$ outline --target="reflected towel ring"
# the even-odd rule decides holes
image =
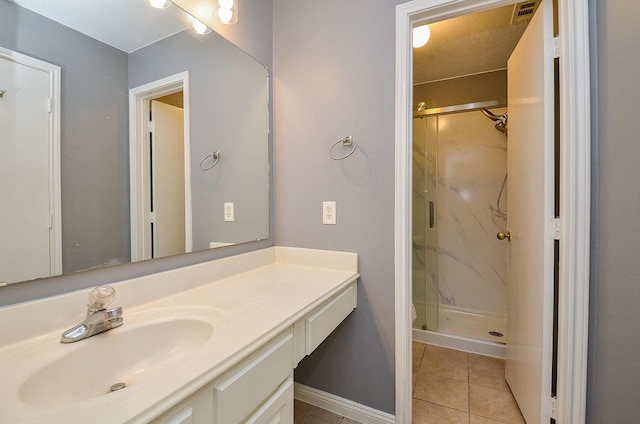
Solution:
[[[221,152],[219,151],[213,151],[213,152],[205,156],[201,161],[199,166],[201,171],[205,171],[210,169],[214,167],[219,161],[221,156]],[[214,159],[213,160],[213,161],[209,166],[205,167],[203,167],[203,163],[210,158]]]
[[[332,144],[330,148],[329,155],[331,159],[336,160],[342,160],[350,156],[355,152],[356,146],[356,142],[354,141],[352,136],[347,136]],[[343,147],[351,147],[347,154],[337,157],[333,155],[334,147],[341,143]]]

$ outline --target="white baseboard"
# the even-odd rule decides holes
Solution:
[[[341,416],[357,421],[363,424],[395,424],[395,416],[343,398],[297,383],[294,384],[294,397],[296,399],[334,413]]]
[[[506,347],[504,344],[461,336],[441,333],[425,330],[412,329],[413,340],[435,345],[477,354],[495,357],[504,359],[506,356]]]

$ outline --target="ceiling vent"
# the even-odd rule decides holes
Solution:
[[[514,9],[511,21],[511,25],[524,22],[528,22],[533,16],[535,12],[541,1],[542,0],[535,0],[531,1],[521,2],[514,5]]]

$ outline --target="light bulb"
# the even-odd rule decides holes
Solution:
[[[221,22],[227,24],[231,21],[233,17],[233,13],[231,9],[225,9],[221,7],[218,10],[218,16]]]
[[[428,25],[421,25],[423,26],[413,27],[413,47],[418,48],[424,46],[428,41],[430,37],[430,30]]]
[[[148,0],[151,6],[156,8],[163,9],[168,7],[171,5],[171,1],[169,0]]]
[[[209,27],[208,27],[203,23],[197,19],[196,18],[192,18],[191,24],[194,31],[198,34],[205,34],[211,31]]]
[[[235,24],[238,20],[238,4],[236,0],[218,0],[213,3],[218,5],[215,8],[214,16],[223,24],[227,25],[231,24]]]

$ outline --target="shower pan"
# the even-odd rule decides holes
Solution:
[[[506,228],[506,212],[507,116],[504,102],[497,101],[418,111],[413,116],[413,199],[412,222],[413,226],[412,277],[414,316],[413,326],[416,331],[434,332],[506,344],[506,296],[507,244],[498,240],[494,234]]]

